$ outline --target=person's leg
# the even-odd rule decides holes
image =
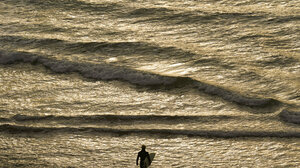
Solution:
[[[144,162],[140,162],[140,168],[145,168]]]

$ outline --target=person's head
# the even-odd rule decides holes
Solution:
[[[146,146],[144,145],[142,145],[142,150],[145,150],[146,148]]]

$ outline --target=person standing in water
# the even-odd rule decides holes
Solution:
[[[151,163],[151,161],[149,153],[147,152],[146,152],[145,148],[146,150],[146,146],[144,145],[142,145],[142,150],[139,152],[138,153],[136,161],[136,165],[138,165],[138,161],[140,157],[140,168],[146,168],[145,165],[144,161],[145,161],[146,158],[149,159],[149,164],[150,162],[149,166]]]

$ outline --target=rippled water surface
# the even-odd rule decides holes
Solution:
[[[300,2],[296,0],[274,0],[270,1],[248,0],[239,1],[223,0],[187,1],[89,0],[1,0],[0,5],[0,154],[0,167],[135,167],[136,155],[142,144],[147,145],[147,150],[157,154],[151,167],[297,167],[300,163],[300,32]]]

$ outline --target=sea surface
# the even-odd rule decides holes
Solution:
[[[146,150],[156,155],[151,167],[155,168],[248,167],[299,167],[300,163],[300,0],[294,0],[48,0],[0,0],[0,167],[7,168],[16,167],[99,168],[134,168],[137,154],[143,143],[147,146]]]

